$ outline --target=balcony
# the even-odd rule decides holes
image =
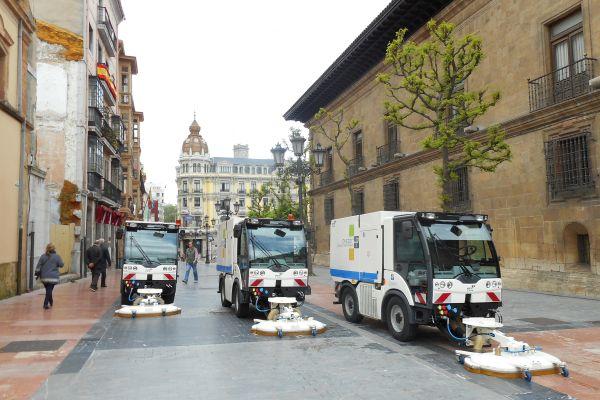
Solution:
[[[195,194],[201,194],[203,193],[203,189],[199,188],[200,189],[194,189],[193,192]]]
[[[244,189],[240,189],[236,192],[240,195],[246,195],[246,190]]]
[[[97,107],[93,106],[88,106],[88,127],[96,129],[99,134],[101,133],[101,130],[104,123],[104,116],[101,110]]]
[[[531,112],[545,108],[550,106],[585,94],[590,92],[589,80],[593,77],[593,63],[596,59],[588,58],[584,58],[576,62],[543,76],[529,81],[529,103]]]
[[[347,168],[348,176],[349,177],[351,177],[365,170],[364,164],[364,160],[361,156],[361,158],[357,158],[350,160]]]
[[[89,191],[95,192],[99,193],[102,192],[102,178],[100,174],[94,171],[89,170],[91,171],[87,174],[88,181],[87,186]]]
[[[104,43],[106,48],[107,53],[112,57],[116,57],[117,51],[116,41],[117,39],[116,34],[112,24],[107,10],[105,7],[99,6],[98,9],[98,29],[100,36]]]
[[[118,187],[113,184],[113,183],[106,179],[103,179],[103,192],[102,192],[104,196],[105,197],[116,203],[120,203],[121,199],[121,192]]]
[[[398,143],[396,140],[385,145],[377,147],[377,165],[383,165],[395,160],[395,154],[398,154]]]
[[[331,184],[333,181],[333,171],[331,170],[326,170],[321,172],[320,177],[319,186],[325,186]]]

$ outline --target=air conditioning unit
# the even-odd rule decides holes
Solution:
[[[404,153],[398,152],[400,153],[395,153],[394,156],[394,158],[402,158],[406,157],[406,154]]]
[[[596,76],[598,77],[593,78],[589,81],[589,85],[593,88],[591,89],[600,89],[600,76]]]

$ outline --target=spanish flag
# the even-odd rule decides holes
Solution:
[[[111,93],[116,100],[117,97],[117,91],[116,87],[111,78],[108,70],[108,66],[105,64],[98,63],[97,66],[97,75],[99,79],[101,79],[106,82],[107,85]]]

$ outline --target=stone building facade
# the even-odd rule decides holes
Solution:
[[[124,129],[124,141],[121,153],[121,158],[123,177],[122,202],[122,211],[127,213],[127,219],[138,219],[142,217],[143,194],[141,190],[143,186],[141,181],[143,178],[141,159],[141,145],[140,130],[144,117],[141,111],[136,110],[133,93],[133,76],[138,74],[137,58],[126,54],[123,42],[119,40],[119,109]]]
[[[35,156],[35,134],[34,125],[35,97],[35,23],[28,0],[1,0],[0,5],[0,131],[1,135],[0,158],[0,192],[0,207],[4,210],[0,240],[4,248],[0,254],[0,299],[24,292],[28,288],[33,286],[33,275],[27,255],[28,238],[31,231],[28,223],[30,190],[45,179],[45,173],[38,168]]]
[[[46,173],[45,186],[37,192],[47,197],[31,201],[46,207],[45,220],[32,220],[36,227],[36,257],[40,255],[45,244],[52,240],[65,261],[65,266],[61,273],[86,274],[81,262],[84,249],[100,236],[114,245],[114,235],[119,221],[123,183],[121,155],[124,145],[124,128],[119,111],[118,94],[118,71],[119,53],[118,26],[124,18],[121,0],[92,0],[84,2],[76,0],[30,0],[37,27],[36,55],[37,59],[37,103],[35,122],[38,133],[37,156],[40,166]]]
[[[427,133],[406,130],[386,123],[383,117],[386,95],[384,87],[375,81],[376,73],[387,70],[383,61],[387,44],[399,29],[407,26],[409,39],[422,43],[429,37],[424,24],[431,18],[456,23],[458,36],[473,32],[482,38],[485,59],[466,83],[466,90],[476,90],[485,86],[501,92],[502,100],[484,116],[468,134],[478,137],[491,125],[499,124],[507,131],[507,141],[513,152],[513,160],[503,164],[492,174],[469,169],[460,172],[454,198],[466,211],[489,214],[498,253],[502,256],[502,271],[505,287],[600,298],[600,203],[598,178],[600,170],[600,92],[589,85],[589,80],[600,73],[600,66],[595,58],[600,54],[600,2],[584,0],[541,0],[533,2],[522,0],[394,0],[285,114],[285,119],[301,121],[308,127],[318,122],[313,117],[320,107],[336,110],[343,109],[346,116],[360,121],[349,144],[344,149],[346,157],[357,162],[351,174],[362,213],[388,209],[414,210],[439,210],[439,192],[432,166],[440,164],[440,154],[435,151],[423,151],[421,143]],[[344,180],[344,163],[332,152],[321,175],[313,177],[314,224],[316,228],[317,262],[328,264],[329,220],[352,214],[350,199]],[[310,145],[332,146],[324,137],[313,134]]]
[[[183,227],[191,230],[203,227],[205,215],[209,221],[217,218],[215,204],[227,198],[231,199],[231,209],[236,201],[239,205],[239,215],[245,215],[250,205],[250,192],[260,190],[265,183],[273,181],[276,177],[273,159],[261,159],[249,158],[249,145],[233,145],[234,157],[212,157],[209,152],[208,145],[200,133],[201,129],[195,118],[189,129],[189,134],[182,145],[182,151],[179,158],[179,164],[176,168],[176,181],[178,189],[177,208],[177,217],[181,222]],[[266,203],[274,201],[271,197],[266,197],[261,200]],[[204,251],[205,246],[201,244],[200,248]],[[201,242],[207,238],[202,236]]]

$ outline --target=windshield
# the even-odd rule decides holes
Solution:
[[[250,226],[247,231],[248,235],[249,260],[252,268],[268,268],[273,265],[279,265],[286,266],[290,268],[306,268],[306,241],[303,229],[293,230],[283,227],[264,227],[250,228]]]
[[[461,224],[435,223],[424,228],[432,258],[434,278],[441,279],[449,279],[458,277],[462,275],[483,278],[494,278],[499,277],[499,267],[497,258],[490,233],[486,226],[477,224]]]
[[[125,263],[134,264],[141,264],[147,267],[154,267],[164,264],[177,264],[178,249],[177,248],[177,233],[173,232],[150,230],[139,230],[137,231],[127,231],[125,237]]]

